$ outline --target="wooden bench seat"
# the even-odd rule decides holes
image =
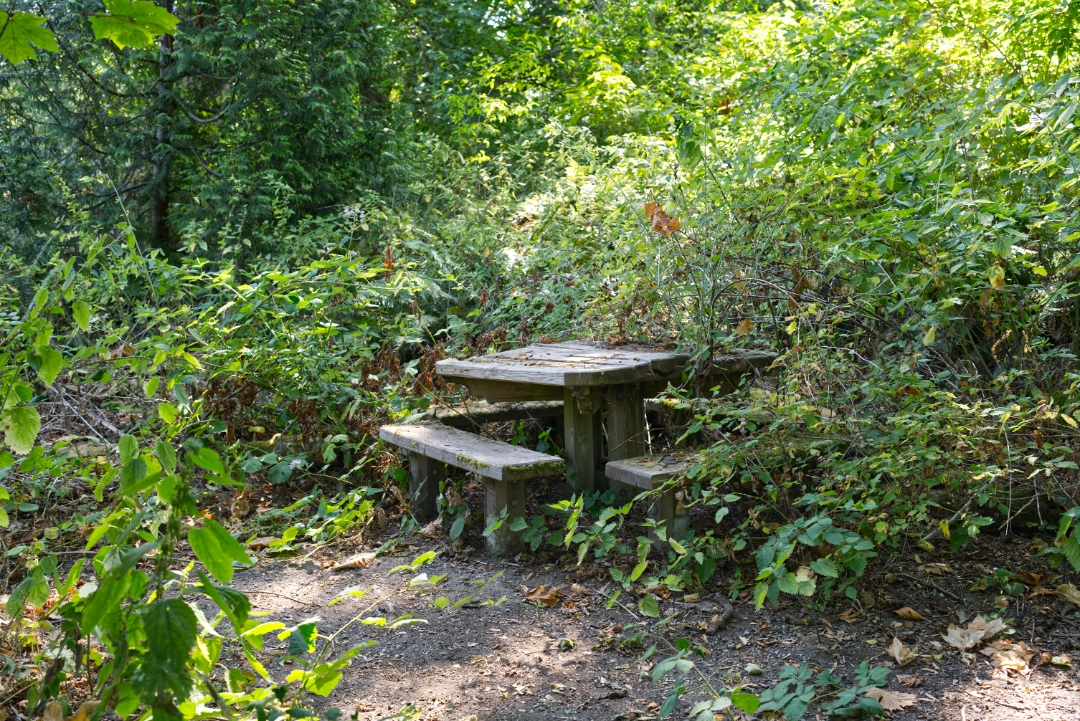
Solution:
[[[608,462],[604,469],[605,476],[647,493],[661,487],[668,481],[682,474],[688,468],[690,453],[674,453],[639,457],[625,460]],[[676,496],[679,491],[673,487],[667,489],[652,499],[648,511],[649,517],[664,527],[667,537],[682,540],[687,536],[689,529],[689,516]],[[650,530],[650,537],[657,548],[667,546],[656,533]]]
[[[487,423],[531,419],[563,418],[563,401],[536,401],[497,403],[492,403],[482,400],[471,400],[454,406],[436,406],[410,416],[404,423],[411,424],[434,421],[452,427],[464,429],[477,429]]]
[[[507,511],[507,522],[486,538],[489,550],[501,554],[514,554],[523,549],[521,533],[510,530],[510,521],[525,514],[524,481],[535,478],[557,476],[565,472],[565,462],[560,458],[490,439],[437,423],[389,425],[380,428],[380,439],[408,451],[411,476],[410,491],[417,504],[418,515],[429,518],[435,516],[440,482],[445,479],[445,463],[479,475],[485,487],[485,518],[489,520]]]

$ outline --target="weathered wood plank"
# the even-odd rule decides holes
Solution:
[[[645,422],[644,405],[641,384],[629,384],[608,387],[605,391],[607,412],[606,419],[606,428],[608,444],[608,461],[617,461],[642,456],[645,451]],[[609,488],[615,492],[617,505],[624,503],[636,496],[636,489],[629,487],[605,472]]]
[[[688,355],[629,346],[611,348],[596,344],[577,342],[561,344],[539,344],[523,348],[465,360],[443,360],[436,364],[437,373],[448,380],[462,382],[466,379],[479,379],[512,383],[526,383],[547,386],[599,386],[662,379],[680,372],[688,359]]]
[[[483,400],[474,400],[448,407],[439,406],[430,408],[426,411],[412,415],[404,423],[411,424],[432,421],[457,428],[475,428],[487,423],[532,419],[562,418],[563,412],[563,401],[559,400],[518,402],[510,403],[489,403]]]
[[[511,482],[500,482],[487,478],[482,478],[485,489],[485,524],[490,524],[492,520],[502,515],[503,509],[506,509],[506,517],[502,525],[486,537],[486,546],[489,551],[498,555],[514,555],[524,550],[523,532],[511,530],[510,526],[516,518],[525,516],[525,485],[523,481]]]
[[[611,462],[606,465],[604,471],[610,482],[615,481],[649,492],[660,487],[667,481],[685,471],[690,464],[684,454],[675,455],[671,454],[663,456],[649,456]],[[677,497],[678,490],[671,488],[649,498],[648,516],[664,528],[667,537],[681,540],[687,536],[689,529],[689,516]],[[654,531],[650,530],[650,537],[654,546],[661,549],[667,544]]]
[[[487,438],[439,424],[389,425],[380,428],[380,438],[402,448],[454,466],[468,470],[486,478],[502,481],[516,481],[534,478],[556,476],[564,472],[566,463],[560,458]]]
[[[573,488],[580,492],[592,492],[597,486],[597,470],[602,458],[601,418],[598,408],[588,412],[582,410],[572,388],[566,388],[563,405],[564,413],[564,437],[568,460],[568,479]]]
[[[446,479],[446,468],[445,463],[427,457],[416,452],[409,452],[410,474],[410,496],[413,501],[416,515],[422,520],[432,520],[437,514],[437,500],[440,489],[440,482]]]
[[[471,396],[484,399],[491,403],[512,403],[536,401],[558,401],[562,399],[562,388],[557,386],[528,384],[529,383],[509,383],[501,381],[471,378],[443,377],[448,381],[462,384],[467,387]]]

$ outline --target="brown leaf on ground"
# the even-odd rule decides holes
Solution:
[[[645,213],[654,230],[665,236],[669,236],[681,227],[681,222],[677,217],[673,217],[667,214],[660,205],[654,202],[645,202],[644,207]]]
[[[377,555],[375,551],[366,551],[351,557],[331,567],[333,571],[340,571],[366,568],[374,563]]]
[[[922,685],[923,681],[923,678],[921,674],[913,674],[909,675],[899,674],[896,677],[898,682],[902,685],[909,688],[916,688]]]
[[[268,548],[271,541],[276,540],[276,537],[268,536],[266,537],[261,537],[255,538],[246,543],[247,547],[254,550],[258,550]]]
[[[865,696],[878,701],[884,710],[891,711],[899,711],[915,705],[918,701],[918,695],[901,692],[895,692],[879,688],[872,688],[866,692]]]
[[[1056,589],[1046,586],[1036,586],[1031,591],[1030,596],[1035,597],[1035,596],[1052,595],[1060,595]]]
[[[1045,585],[1051,581],[1053,577],[1026,571],[1021,571],[1016,574],[1015,579],[1022,583],[1033,587]]]
[[[961,628],[954,625],[949,625],[947,634],[942,636],[946,643],[964,652],[973,647],[983,640],[991,638],[1005,629],[1005,625],[1001,619],[994,619],[987,622],[980,614],[965,628]]]
[[[856,611],[853,607],[839,614],[839,618],[845,622],[851,624],[855,623],[863,614],[862,612]]]
[[[63,721],[64,716],[61,704],[56,701],[50,701],[45,707],[42,718],[43,721]]]
[[[929,563],[919,568],[921,570],[929,574],[941,576],[943,575],[955,573],[954,569],[946,563]]]
[[[555,587],[549,589],[546,584],[540,584],[531,590],[526,590],[525,595],[525,600],[534,603],[539,603],[549,607],[556,605],[559,601],[561,590]]]
[[[1076,605],[1080,605],[1080,592],[1074,584],[1061,584],[1056,589],[1057,593]]]
[[[1000,671],[1022,673],[1026,673],[1030,670],[1028,663],[1036,652],[1021,641],[1014,643],[1006,639],[1001,639],[993,642],[981,650],[982,654],[989,656],[992,664]]]
[[[100,701],[86,701],[81,704],[75,713],[65,719],[65,721],[88,721],[93,715],[96,709],[100,705]]]
[[[896,660],[902,666],[906,665],[917,659],[916,653],[898,638],[894,637],[890,646],[886,649],[886,653]]]
[[[912,608],[906,606],[894,611],[897,615],[908,620],[926,620],[923,616]]]

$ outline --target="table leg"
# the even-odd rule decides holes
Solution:
[[[564,389],[564,431],[568,478],[574,490],[582,493],[594,491],[597,485],[596,470],[602,459],[602,441],[599,408],[588,403],[579,404],[579,398],[575,396],[572,388],[568,387]],[[582,410],[581,405],[585,405],[590,411]]]
[[[613,461],[639,457],[645,454],[645,413],[643,392],[640,384],[610,386],[606,391],[606,427],[608,442],[608,460]],[[609,488],[616,493],[615,504],[622,504],[632,499],[639,490],[618,481],[609,479]]]

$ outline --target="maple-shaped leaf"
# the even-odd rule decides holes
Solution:
[[[128,47],[145,48],[153,47],[155,38],[160,35],[174,34],[179,19],[166,10],[147,0],[103,0],[108,14],[97,14],[90,16],[90,21],[97,39],[110,39],[120,48]]]
[[[645,213],[654,230],[665,236],[669,236],[681,227],[681,222],[677,217],[673,217],[667,214],[659,204],[650,201],[644,204]]]
[[[36,59],[37,55],[34,46],[41,50],[58,52],[59,48],[54,34],[48,29],[41,26],[46,22],[46,18],[24,12],[8,13],[0,10],[0,55],[14,65],[26,59]]]

